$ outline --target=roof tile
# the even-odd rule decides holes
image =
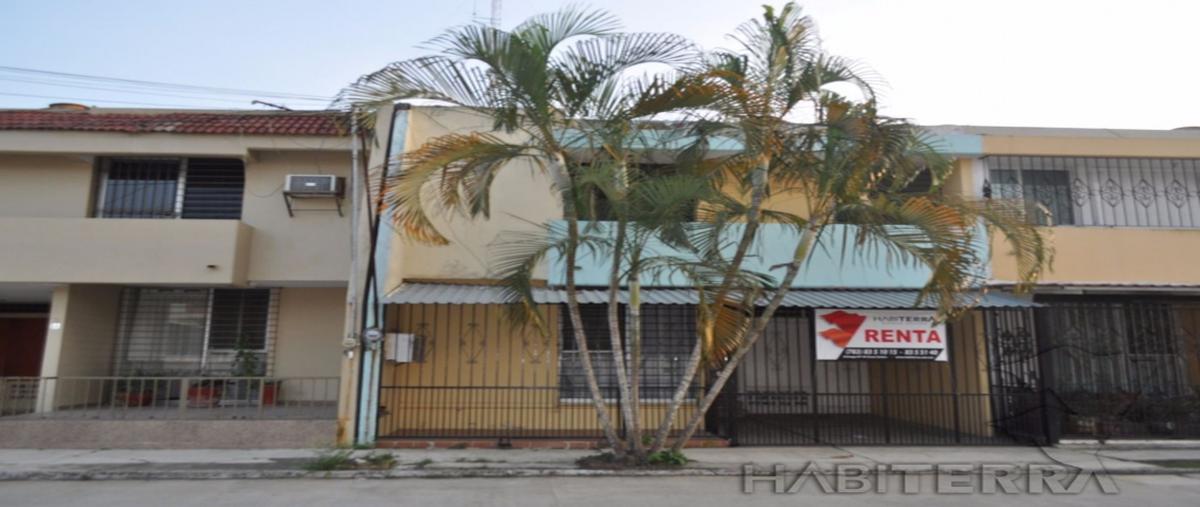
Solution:
[[[346,114],[336,111],[300,112],[281,111],[277,112],[248,111],[244,112],[208,112],[126,113],[82,111],[26,110],[0,110],[0,130],[67,131],[115,132],[124,133],[164,133],[230,135],[344,136],[348,134],[344,120]]]

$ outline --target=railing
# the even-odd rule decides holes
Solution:
[[[335,417],[339,390],[339,379],[335,377],[96,377],[0,377],[0,417],[72,419],[329,419]]]
[[[1200,228],[1200,160],[1191,159],[1001,156],[987,157],[989,176],[987,191],[991,197],[1023,200],[1030,220],[1038,225]]]

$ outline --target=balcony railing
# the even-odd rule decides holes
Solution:
[[[13,418],[96,419],[335,419],[340,380],[335,377],[98,377],[0,377],[0,417]]]
[[[986,159],[989,172],[987,192],[993,198],[1024,200],[1030,221],[1039,225],[1187,228],[1200,228],[1200,160],[1190,159],[1004,156],[993,156]]]

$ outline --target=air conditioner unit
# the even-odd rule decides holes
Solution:
[[[310,175],[288,174],[286,178],[284,190],[284,194],[297,197],[341,197],[344,192],[343,178],[331,175]]]
[[[421,349],[418,338],[415,335],[406,333],[387,333],[385,337],[384,346],[384,360],[397,363],[408,363],[421,362],[420,357]]]

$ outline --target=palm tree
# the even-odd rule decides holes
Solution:
[[[665,72],[634,74],[640,67],[680,69],[696,60],[696,50],[688,40],[672,34],[620,32],[617,19],[601,11],[569,8],[530,18],[509,31],[481,25],[454,27],[430,42],[441,54],[393,63],[358,80],[339,95],[338,102],[363,112],[368,121],[373,111],[402,99],[433,99],[477,111],[493,120],[493,132],[445,135],[431,140],[402,158],[403,173],[389,179],[384,201],[395,223],[411,238],[435,244],[447,244],[429,219],[430,209],[462,212],[473,217],[488,216],[490,185],[497,173],[516,160],[531,160],[551,181],[561,201],[566,227],[565,238],[543,248],[562,247],[568,266],[575,265],[579,247],[586,242],[580,231],[579,211],[585,199],[578,181],[588,166],[584,161],[608,158],[620,166],[622,159],[610,157],[633,139],[634,120],[677,108],[688,97],[671,88]],[[618,451],[623,449],[594,373],[577,297],[574,271],[565,270],[569,314],[591,397],[606,439]],[[618,370],[623,407],[630,406],[628,375]],[[437,203],[427,202],[426,185],[438,181]],[[524,315],[544,327],[535,311]],[[515,293],[528,295],[528,285],[514,289]],[[618,355],[621,343],[614,343],[613,352]],[[621,415],[631,424],[628,410]]]
[[[671,449],[678,451],[698,428],[707,410],[746,354],[758,340],[814,248],[835,223],[855,225],[854,249],[843,255],[868,256],[888,262],[926,265],[933,274],[920,295],[937,299],[942,319],[965,310],[959,295],[980,283],[975,242],[982,241],[979,224],[1002,233],[1017,256],[1023,283],[1036,280],[1051,255],[1042,237],[1022,220],[1019,209],[1002,202],[975,202],[942,195],[937,189],[952,167],[920,129],[904,121],[878,115],[870,79],[851,62],[829,55],[820,48],[812,21],[790,2],[778,12],[767,6],[761,19],[742,24],[733,37],[739,49],[714,53],[704,74],[696,78],[718,91],[708,106],[715,114],[696,124],[697,143],[712,135],[741,140],[742,151],[719,159],[712,173],[718,183],[730,178],[739,184],[739,193],[705,205],[706,225],[693,234],[691,246],[705,276],[697,280],[701,302],[697,314],[699,335],[682,380],[655,435],[650,453],[666,445],[668,433],[702,361],[715,370],[713,379]],[[780,222],[796,230],[799,240],[782,277],[744,272],[745,257],[763,222]],[[808,206],[803,214],[791,214],[765,207],[769,195],[798,194]],[[825,89],[832,83],[855,84],[867,99],[857,106]],[[929,192],[917,195],[903,191],[922,171],[928,171],[936,185]],[[732,256],[722,256],[720,248],[730,223],[740,223]],[[788,119],[808,112],[809,122],[797,125]]]

